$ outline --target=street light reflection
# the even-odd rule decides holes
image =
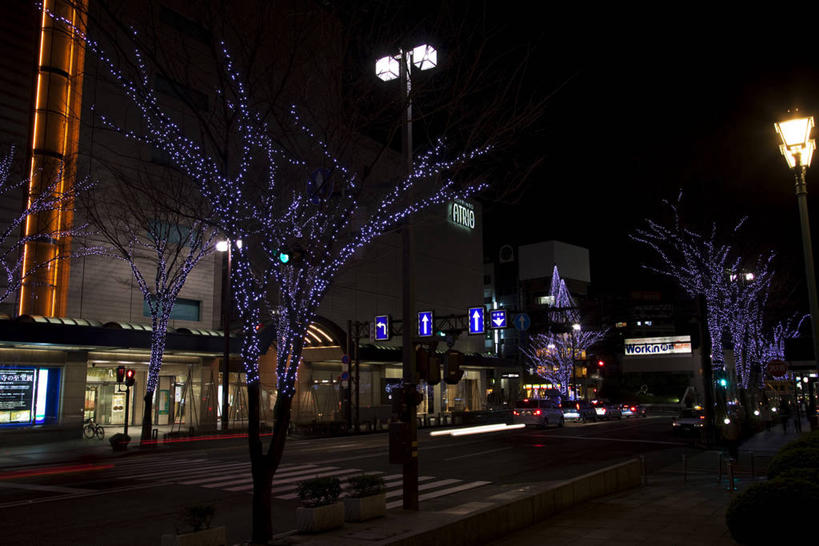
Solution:
[[[479,426],[444,430],[431,432],[429,436],[443,436],[447,435],[452,436],[462,436],[509,430],[524,428],[526,424],[517,424],[509,425],[501,423],[502,424],[483,425]]]

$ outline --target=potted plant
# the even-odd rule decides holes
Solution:
[[[344,522],[344,504],[337,501],[341,491],[340,479],[334,477],[307,479],[299,484],[297,493],[302,505],[296,510],[297,530],[302,533],[314,533],[324,531],[342,526]]]
[[[223,526],[210,528],[215,510],[212,505],[195,505],[184,508],[181,520],[190,531],[182,532],[177,528],[177,534],[163,534],[161,541],[162,546],[220,546],[226,544],[226,528]]]
[[[385,484],[383,478],[376,474],[364,474],[351,477],[347,480],[348,488],[348,495],[343,499],[345,511],[345,521],[363,521],[384,516],[386,511],[385,490]]]

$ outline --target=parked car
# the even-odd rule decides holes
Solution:
[[[634,403],[627,403],[621,405],[621,412],[622,416],[627,418],[634,417],[647,417],[647,413],[646,409],[638,404]]]
[[[683,409],[678,416],[672,419],[672,430],[676,433],[694,432],[704,427],[706,418],[704,410],[700,409]]]
[[[598,420],[622,419],[622,414],[619,406],[606,401],[598,400],[593,400],[592,403]]]
[[[575,421],[584,423],[597,421],[597,416],[595,410],[587,401],[574,401],[564,400],[562,404],[564,419],[568,421]]]
[[[552,425],[560,427],[564,425],[564,416],[560,402],[552,400],[540,399],[524,399],[517,402],[513,414],[513,423],[539,426],[544,427]]]

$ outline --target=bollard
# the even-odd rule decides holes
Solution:
[[[733,463],[730,459],[727,464],[728,482],[729,490],[732,494],[735,490],[734,485],[734,467]]]
[[[751,481],[755,480],[755,460],[754,453],[750,451],[750,455],[751,475]]]
[[[157,440],[158,438],[158,430],[157,428],[153,428],[152,431],[151,436],[152,440]]]
[[[683,465],[683,469],[684,483],[687,483],[687,458],[686,454],[683,454],[682,457]]]
[[[642,455],[639,456],[640,461],[643,485],[647,485],[647,475],[645,457]]]
[[[721,452],[719,453],[718,462],[718,482],[721,483],[722,478],[722,474],[723,464],[722,466],[723,453]]]

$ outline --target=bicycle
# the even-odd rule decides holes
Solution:
[[[100,425],[96,423],[93,419],[89,418],[84,422],[83,431],[83,435],[85,439],[90,439],[96,436],[101,441],[104,437],[104,428]]]

